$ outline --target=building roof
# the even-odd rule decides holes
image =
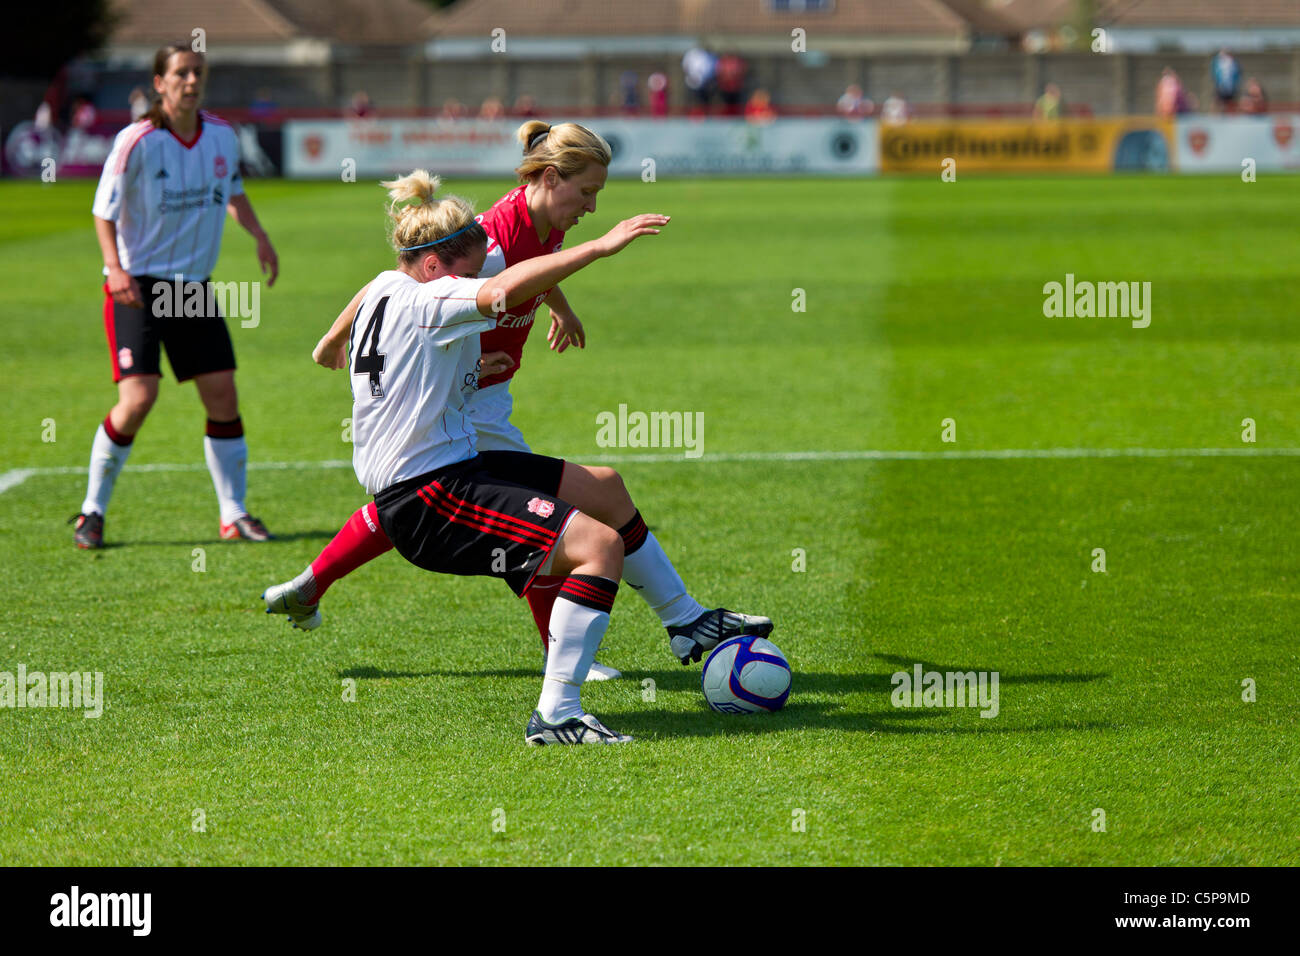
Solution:
[[[882,34],[965,37],[967,23],[941,0],[839,0],[827,11],[776,11],[769,0],[531,0],[527,4],[512,0],[460,0],[456,4],[430,17],[430,29],[441,37],[487,37],[494,28],[527,37],[602,35],[718,35],[739,36],[777,33],[788,35],[790,28],[803,27],[810,33],[874,35]]]
[[[1074,13],[1076,0],[944,0],[945,5],[962,18],[977,32],[1005,36],[1017,36],[1029,30],[1054,28],[1068,21]]]
[[[1096,18],[1098,25],[1116,27],[1295,27],[1300,26],[1300,4],[1295,0],[1098,0]]]
[[[282,44],[297,40],[319,40],[352,45],[419,45],[429,36],[420,29],[429,19],[430,6],[415,0],[216,0],[113,0],[113,8],[121,19],[110,39],[110,46],[156,46],[190,37],[197,26],[205,30],[209,52],[223,44],[238,45]]]

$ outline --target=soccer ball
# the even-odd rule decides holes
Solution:
[[[753,635],[744,635],[724,641],[714,649],[705,662],[702,674],[702,687],[706,701],[713,710],[721,713],[740,714],[779,710],[786,703],[791,687],[791,669],[782,652],[769,640]]]

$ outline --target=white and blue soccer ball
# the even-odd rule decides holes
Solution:
[[[752,635],[743,635],[720,643],[706,659],[702,674],[703,693],[710,707],[719,713],[742,714],[779,710],[786,703],[791,687],[791,669],[780,649],[768,639]]]

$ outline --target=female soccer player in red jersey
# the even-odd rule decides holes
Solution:
[[[508,266],[561,249],[565,231],[596,206],[596,195],[604,185],[611,154],[603,138],[574,123],[551,126],[535,121],[524,124],[517,134],[524,147],[524,161],[517,170],[521,182],[478,219],[489,236],[487,256],[480,275],[491,276]],[[650,533],[615,469],[565,464],[558,494],[620,533],[625,547],[624,579],[645,599],[667,629],[672,652],[684,664],[700,659],[701,654],[733,634],[766,632],[772,625],[766,618],[749,617],[721,608],[706,611],[690,594],[654,535]],[[504,312],[495,330],[481,334],[482,362],[478,387],[465,402],[482,450],[529,451],[521,433],[508,421],[513,406],[508,385],[518,367],[535,309],[544,301],[552,308],[551,347],[562,351],[570,344],[585,345],[583,329],[557,287]],[[309,629],[320,623],[319,599],[333,582],[392,547],[369,505],[357,511],[340,532],[301,575],[264,593],[268,611],[288,614],[293,626]],[[335,368],[345,367],[344,350],[363,290],[349,305],[313,353],[318,363]],[[551,608],[560,581],[538,578],[526,595],[545,648]],[[589,676],[597,680],[618,676],[618,671],[595,663]]]
[[[92,208],[106,274],[104,318],[118,400],[96,432],[92,446],[87,493],[76,519],[75,544],[84,549],[102,548],[104,516],[116,480],[129,455],[134,438],[156,400],[161,377],[160,348],[165,348],[177,381],[194,380],[207,414],[205,456],[219,502],[221,538],[263,541],[271,538],[262,523],[249,515],[244,505],[247,451],[234,382],[235,361],[231,340],[208,280],[218,255],[227,210],[256,239],[258,260],[273,286],[278,272],[278,258],[242,189],[237,136],[230,125],[199,108],[206,78],[205,58],[185,44],[172,44],[155,53],[153,83],[158,99],[147,115],[119,133],[105,165]]]

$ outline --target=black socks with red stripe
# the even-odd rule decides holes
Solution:
[[[548,638],[549,644],[544,683],[537,709],[543,721],[554,724],[583,714],[579,694],[608,625],[610,609],[618,588],[618,582],[596,575],[571,574],[564,580],[552,609]]]
[[[648,533],[648,529],[638,509],[629,521],[617,530],[624,543],[624,550],[625,556],[635,553],[645,542]]]
[[[559,596],[565,599],[593,610],[609,614],[617,592],[618,583],[603,577],[590,575],[572,574],[565,578],[560,587]]]
[[[242,437],[244,433],[241,416],[229,421],[218,421],[207,418],[205,436],[220,439],[229,439]]]

